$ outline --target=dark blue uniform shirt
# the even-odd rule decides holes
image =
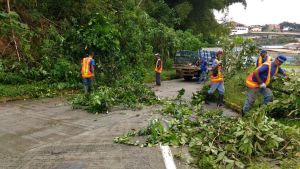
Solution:
[[[268,74],[269,68],[269,67],[270,66],[266,65],[263,64],[258,70],[260,79],[264,82],[266,82]],[[276,70],[276,67],[275,63],[272,62],[271,65],[271,77],[270,77],[271,79],[274,75]],[[278,73],[281,74],[285,73],[284,72],[283,69],[279,67],[278,69]],[[253,76],[253,81],[258,82],[255,76]]]
[[[201,72],[204,71],[208,70],[207,69],[207,63],[204,59],[201,63],[200,68]]]

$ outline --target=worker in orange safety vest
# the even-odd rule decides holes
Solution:
[[[216,54],[217,58],[213,61],[212,66],[212,73],[210,77],[211,82],[211,86],[205,98],[205,103],[208,104],[210,103],[208,102],[210,99],[210,98],[215,91],[217,89],[218,89],[219,95],[219,97],[217,101],[217,106],[219,107],[223,105],[224,93],[225,92],[223,76],[223,67],[221,58],[223,54],[223,52],[222,51],[218,51]]]
[[[256,63],[256,67],[258,67],[262,65],[263,63],[267,62],[271,62],[272,60],[272,58],[267,55],[267,51],[265,50],[261,50],[260,55],[257,60]]]
[[[155,54],[156,60],[155,70],[156,76],[156,85],[159,86],[161,85],[161,81],[160,76],[162,72],[163,68],[163,66],[160,56],[160,54],[158,53]]]
[[[285,72],[280,67],[280,65],[286,61],[286,57],[282,55],[280,55],[272,62],[267,62],[263,63],[260,67],[256,68],[256,70],[247,77],[246,82],[246,86],[249,88],[247,94],[245,102],[243,107],[242,114],[243,115],[250,110],[258,94],[261,93],[263,96],[264,100],[264,104],[266,104],[272,101],[273,101],[273,96],[272,91],[268,88],[267,87],[270,83],[271,79],[279,73],[285,76]]]
[[[86,94],[91,93],[92,89],[92,79],[94,76],[94,70],[95,62],[93,58],[94,56],[94,52],[91,52],[87,57],[83,58],[82,62],[81,73],[83,79],[84,87],[84,93]]]

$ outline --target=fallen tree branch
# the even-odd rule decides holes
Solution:
[[[292,113],[299,111],[299,109],[296,109],[292,111],[288,114],[288,117],[292,115]]]
[[[44,18],[44,19],[58,27],[61,27],[55,23],[44,16],[41,17]]]

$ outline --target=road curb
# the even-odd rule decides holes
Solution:
[[[6,103],[7,102],[20,100],[33,99],[33,97],[32,96],[28,96],[24,95],[26,96],[22,96],[8,97],[0,97],[0,103]]]

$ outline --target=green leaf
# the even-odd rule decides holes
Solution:
[[[218,162],[224,159],[224,157],[226,153],[224,150],[223,152],[221,152],[219,153],[217,158],[216,161],[217,162]]]
[[[272,137],[278,142],[283,142],[285,140],[283,138],[276,136]]]
[[[226,169],[233,169],[234,165],[233,161],[232,163],[228,163],[226,166]]]
[[[235,161],[235,163],[234,163],[237,167],[241,168],[245,168],[245,164],[243,164],[243,163],[239,161]]]
[[[257,134],[255,135],[259,140],[264,141],[265,141],[265,139],[259,136],[261,135]]]
[[[240,131],[234,133],[234,134],[236,137],[240,136],[244,134],[244,131],[242,130]]]
[[[224,163],[225,162],[230,164],[234,164],[234,160],[228,159],[226,156],[224,159]],[[233,166],[234,165],[232,165],[232,166]]]
[[[218,153],[218,150],[217,150],[213,148],[212,147],[211,152],[215,155],[219,154]]]

